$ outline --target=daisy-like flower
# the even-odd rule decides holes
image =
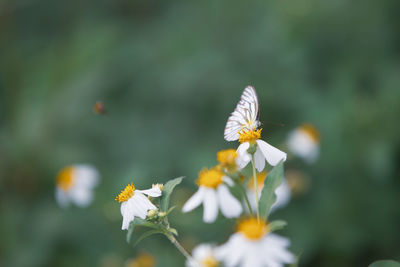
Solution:
[[[187,260],[186,263],[186,267],[218,267],[219,263],[216,259],[214,255],[214,252],[215,246],[210,244],[200,244],[193,249],[192,254],[193,260],[191,261]]]
[[[121,204],[121,213],[123,217],[122,230],[126,230],[129,228],[129,224],[133,221],[136,216],[142,219],[145,219],[147,215],[149,210],[156,210],[157,208],[145,195],[153,197],[159,197],[162,193],[158,184],[153,186],[151,189],[143,190],[139,190],[135,189],[135,187],[132,183],[127,185],[115,199]]]
[[[289,186],[285,179],[284,179],[280,186],[277,187],[275,191],[276,197],[276,201],[272,206],[270,212],[272,212],[277,209],[281,208],[285,206],[289,203],[291,196],[291,191]],[[250,204],[254,212],[255,210],[256,212],[256,197],[253,179],[248,180],[247,189],[247,193]],[[260,195],[263,187],[264,187],[264,183],[268,173],[266,172],[262,172],[257,174],[257,183],[258,195]]]
[[[217,259],[223,261],[225,265],[223,266],[232,267],[240,266],[243,267],[280,267],[294,262],[295,257],[287,248],[290,244],[289,240],[280,236],[269,232],[269,228],[267,224],[254,218],[248,218],[239,223],[237,232],[233,234],[225,244],[215,249],[215,255]]]
[[[222,150],[217,153],[217,161],[219,162],[219,166],[226,172],[231,173],[237,171],[237,164],[236,162],[238,154],[237,153],[235,149],[229,149],[225,150]]]
[[[319,147],[320,135],[317,129],[313,125],[309,124],[303,124],[291,132],[288,138],[288,147],[291,152],[295,155],[305,160],[306,162],[311,163],[315,162],[319,154]]]
[[[240,203],[230,192],[227,185],[225,183],[231,184],[232,182],[229,177],[225,176],[223,172],[216,168],[207,169],[205,168],[199,172],[197,183],[199,187],[198,191],[186,202],[182,209],[183,212],[188,212],[203,204],[204,211],[203,214],[203,221],[210,224],[216,220],[218,213],[219,208],[224,216],[230,218],[238,217],[242,211],[242,207]]]
[[[64,167],[58,174],[56,180],[56,189],[55,194],[56,200],[61,207],[66,207],[73,203],[80,207],[86,207],[92,202],[93,198],[93,191],[94,187],[98,185],[99,179],[99,173],[93,166],[85,164],[81,164],[77,165],[73,165]]]
[[[286,153],[285,153],[262,140],[260,140],[261,134],[262,129],[255,130],[240,131],[238,140],[241,144],[239,146],[237,150],[238,158],[237,162],[239,169],[243,169],[250,162],[252,158],[248,151],[250,147],[255,147],[254,162],[256,169],[260,172],[264,169],[266,160],[270,165],[274,166],[278,164],[281,160],[285,161],[287,157]]]

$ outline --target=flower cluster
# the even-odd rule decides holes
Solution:
[[[138,190],[133,183],[128,184],[114,199],[120,204],[122,218],[122,230],[127,230],[127,240],[130,241],[135,225],[150,228],[137,241],[153,234],[164,234],[186,258],[186,267],[213,267],[224,266],[231,267],[242,266],[246,267],[281,266],[295,262],[296,258],[288,249],[290,243],[288,239],[273,233],[285,226],[286,222],[279,220],[270,222],[268,218],[270,213],[287,205],[291,198],[291,191],[300,192],[306,188],[306,183],[300,181],[292,170],[287,180],[284,176],[283,164],[287,159],[287,154],[261,139],[262,130],[259,118],[259,105],[255,88],[246,87],[236,108],[228,119],[224,133],[225,141],[239,141],[238,147],[219,151],[216,156],[217,165],[200,170],[196,182],[198,189],[183,205],[182,212],[187,213],[203,205],[203,222],[210,224],[217,220],[219,212],[225,217],[236,221],[236,230],[223,245],[203,243],[194,248],[191,256],[177,240],[177,230],[171,227],[168,217],[174,207],[169,208],[169,199],[175,187],[181,183],[183,177],[176,178],[164,184],[153,184],[151,189]],[[56,182],[56,199],[62,207],[68,206],[71,202],[80,207],[88,206],[92,201],[94,188],[99,182],[99,173],[94,167],[87,165],[72,165],[64,168],[59,172]],[[315,127],[305,123],[293,131],[289,136],[287,145],[290,152],[310,163],[315,161],[319,152],[319,134]],[[129,261],[129,266],[142,266],[143,259],[153,267],[154,259],[140,258]]]

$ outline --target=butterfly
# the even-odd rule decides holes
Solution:
[[[239,139],[239,132],[243,131],[254,130],[262,124],[259,121],[259,107],[258,98],[255,89],[251,86],[247,86],[244,90],[238,103],[235,109],[231,114],[227,121],[224,132],[224,136],[225,140],[229,141],[233,141]]]

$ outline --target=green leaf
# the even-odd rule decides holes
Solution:
[[[272,232],[283,229],[287,224],[287,222],[283,220],[277,220],[273,221],[268,224],[269,228],[269,231]]]
[[[164,234],[164,231],[158,230],[152,230],[148,231],[142,234],[136,241],[134,245],[135,246],[142,240],[145,238],[155,234]]]
[[[158,224],[144,220],[139,218],[135,218],[130,224],[128,230],[127,236],[126,239],[129,244],[135,227],[136,226],[142,226],[152,228],[156,230],[162,231],[163,227]]]
[[[392,260],[380,260],[375,262],[374,262],[367,267],[400,267],[400,263]]]
[[[134,228],[134,224],[131,223],[129,226],[128,231],[126,238],[127,243],[129,244],[132,237],[133,232]]]
[[[276,200],[275,189],[282,183],[284,176],[284,174],[283,161],[280,161],[268,174],[266,180],[265,178],[264,186],[262,190],[260,199],[259,200],[259,212],[261,217],[266,218],[268,215],[272,205],[273,205]]]
[[[175,187],[183,181],[181,180],[185,177],[178,177],[167,182],[164,186],[163,193],[162,191],[161,206],[160,204],[161,211],[166,212],[168,209],[170,197]]]

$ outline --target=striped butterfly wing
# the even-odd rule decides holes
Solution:
[[[258,115],[259,117],[259,107],[257,95],[255,89],[251,86],[247,86],[242,93],[241,98],[237,105],[235,109],[231,114],[227,121],[224,133],[225,140],[229,141],[233,141],[239,139],[239,132],[244,129],[246,130],[253,129],[259,126]]]

